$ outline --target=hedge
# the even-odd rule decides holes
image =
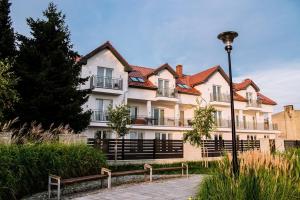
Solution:
[[[27,195],[42,191],[47,189],[48,179],[48,174],[55,174],[65,178],[75,177],[95,174],[100,172],[101,167],[106,165],[106,161],[104,155],[99,150],[83,145],[46,144],[27,144],[25,145],[0,145],[0,189],[0,198],[4,199],[7,192],[3,188],[8,188],[12,189],[18,198]]]
[[[191,161],[187,162],[189,169],[189,174],[210,174],[214,173],[216,168],[217,168],[217,162],[219,161],[212,161],[208,162],[208,167],[204,167],[204,162],[202,161]],[[120,171],[135,170],[144,169],[143,166],[144,168],[143,164],[124,164],[122,165],[113,165],[109,166],[109,170],[110,168],[113,172],[116,171]],[[175,167],[181,166],[182,163],[180,162],[174,162],[176,163],[162,164],[151,164],[153,168]],[[176,174],[181,173],[181,171],[160,171],[159,174]]]

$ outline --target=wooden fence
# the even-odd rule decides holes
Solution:
[[[204,150],[206,151],[202,152],[202,154],[203,157],[218,157],[224,155],[225,152],[231,152],[232,150],[232,141],[230,140],[204,140],[203,142]],[[238,140],[237,143],[237,150],[238,152],[242,152],[250,150],[255,150],[260,149],[260,141],[258,140]]]
[[[117,139],[117,160],[126,160],[149,159],[158,159],[179,158],[183,158],[183,140],[170,140],[136,139]],[[100,149],[104,152],[108,160],[115,160],[115,149],[116,139],[88,139],[88,144]]]

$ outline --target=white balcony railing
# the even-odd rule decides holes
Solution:
[[[215,102],[213,101],[218,102],[225,102],[229,103],[230,101],[230,95],[221,93],[222,94],[216,95],[215,96],[212,92],[210,95],[210,102]]]
[[[122,86],[123,80],[120,78],[116,78],[100,76],[91,76],[90,81],[91,88],[102,88],[107,89],[122,90]]]
[[[252,107],[261,108],[261,102],[257,100],[255,101],[256,100],[252,101],[248,101],[246,106],[248,107]]]
[[[177,90],[172,88],[158,88],[157,92],[156,96],[157,94],[157,97],[166,97],[173,98],[177,98],[178,94]]]
[[[109,119],[107,111],[97,110],[93,110],[92,113],[91,117],[91,121],[95,121],[99,122],[103,121],[101,122],[107,122]]]

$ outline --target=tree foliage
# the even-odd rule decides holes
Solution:
[[[109,106],[108,111],[109,120],[108,125],[117,135],[117,138],[125,136],[128,133],[129,129],[128,125],[130,124],[130,111],[128,106],[123,104],[119,105],[114,108],[111,106]]]
[[[52,2],[43,13],[44,18],[35,20],[31,18],[27,18],[27,23],[31,30],[31,37],[27,37],[22,35],[18,35],[19,45],[19,50],[14,69],[17,76],[21,78],[16,87],[22,99],[17,105],[14,116],[19,118],[20,124],[36,121],[43,124],[43,128],[49,128],[53,123],[55,127],[64,124],[69,124],[71,128],[77,132],[82,130],[88,126],[90,119],[90,111],[84,112],[82,106],[88,99],[89,90],[78,90],[78,86],[88,80],[80,78],[81,66],[75,61],[79,54],[74,51],[70,39],[70,33],[65,23],[65,15],[62,14]]]
[[[14,88],[17,82],[17,80],[14,74],[11,70],[11,66],[7,60],[1,61],[0,59],[0,121],[2,121],[4,116],[4,113],[8,110],[14,109],[13,108],[13,104],[18,101],[18,95],[15,89]]]
[[[15,49],[15,37],[10,16],[9,17],[11,2],[10,4],[8,0],[0,0],[0,60],[3,60],[8,58],[12,58],[14,57],[16,52]]]
[[[200,107],[200,103],[198,105],[194,112],[194,118],[192,121],[192,130],[190,130],[185,133],[184,132],[183,140],[186,141],[190,142],[193,146],[201,146],[202,138],[205,137],[210,138],[211,134],[211,132],[215,130],[215,123],[214,114],[216,110],[211,106]]]

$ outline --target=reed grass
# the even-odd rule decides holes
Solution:
[[[230,199],[234,200],[245,199],[261,199],[272,200],[279,199],[286,200],[300,199],[300,181],[299,177],[300,171],[300,159],[299,161],[300,150],[296,150],[281,154],[270,154],[257,151],[250,151],[239,154],[239,176],[233,176],[231,162],[232,158],[231,155],[227,155],[223,160],[219,162],[219,166],[214,175],[205,179],[201,185],[196,199]]]

